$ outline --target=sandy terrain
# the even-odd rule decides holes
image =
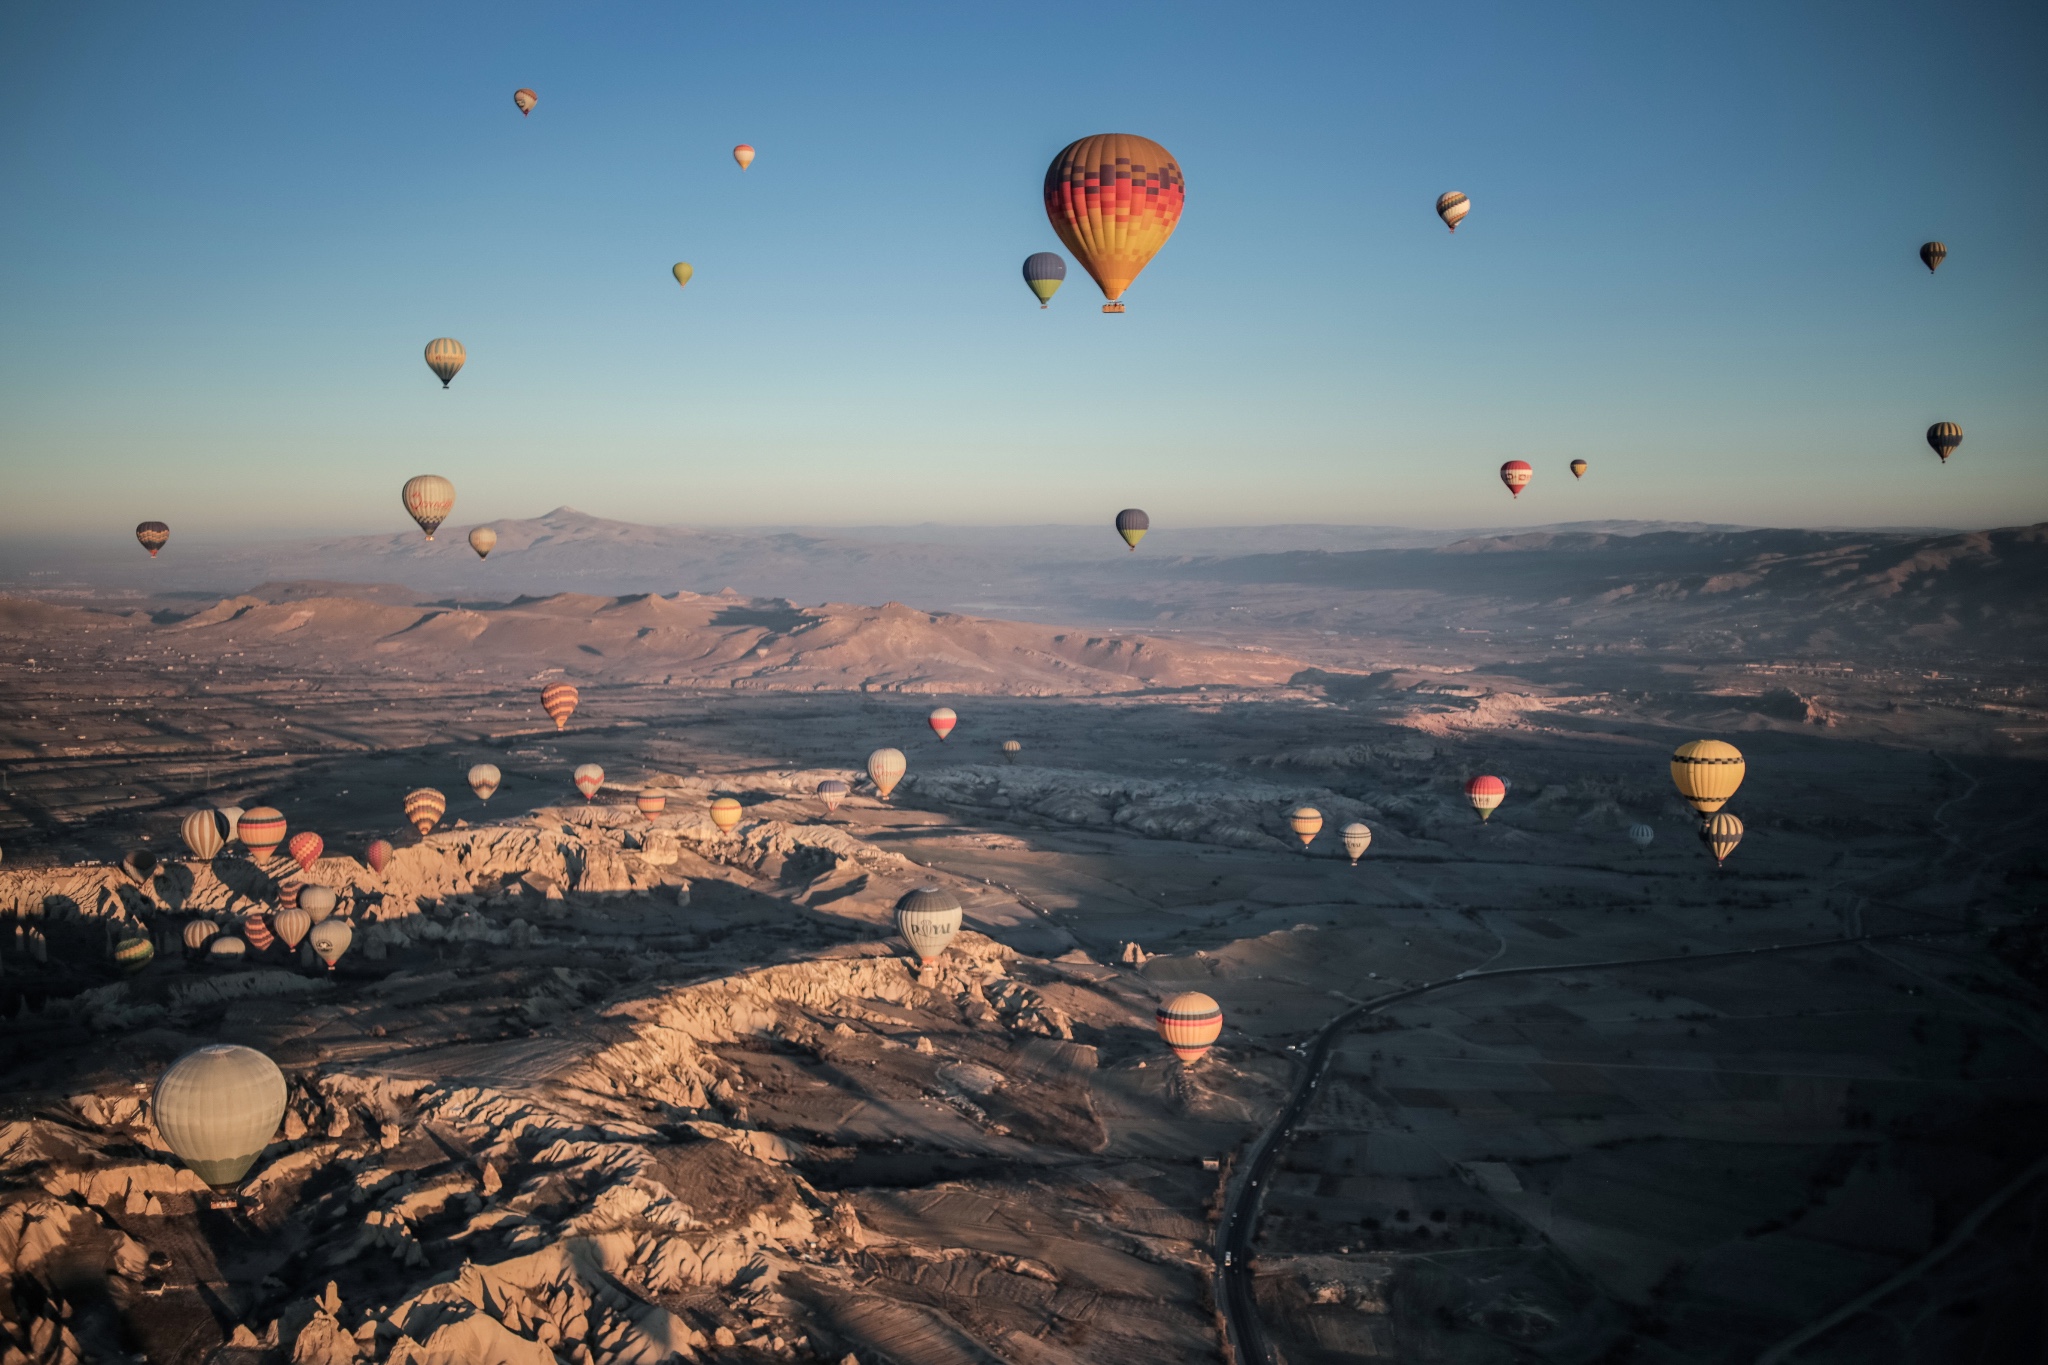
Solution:
[[[1421,609],[1407,632],[1334,626],[1247,594],[1241,621],[1129,632],[715,594],[427,602],[413,589],[277,582],[217,599],[0,603],[0,759],[0,1090],[0,1313],[11,1360],[753,1361],[1038,1362],[1218,1360],[1247,1330],[1233,1284],[1285,1360],[1750,1360],[1812,1325],[1798,1361],[2002,1359],[2039,1347],[2037,1185],[2022,1185],[2048,1114],[2039,707],[2019,648],[1932,661],[1868,642],[1768,652],[1743,612],[1700,613],[1680,634],[1749,638],[1743,651],[1640,640],[1640,621],[1547,641]],[[273,905],[289,863],[182,859],[176,823],[201,805],[265,803],[327,840],[309,879],[339,888],[358,940],[331,975],[286,955],[222,970],[186,956],[183,923]],[[262,1047],[291,1078],[291,1110],[236,1208],[215,1208],[148,1122],[147,1085],[183,1050],[216,1039]],[[1740,850],[1716,873],[1664,771],[1673,744],[1709,733],[1748,755]],[[920,972],[889,930],[895,897],[933,879],[960,894],[967,926],[939,967]],[[1151,1031],[1160,998],[1198,988],[1222,1002],[1227,1029],[1209,1059],[1183,1068]],[[905,749],[911,774],[885,804],[856,777],[877,744]],[[445,827],[422,840],[402,821],[402,794],[423,784],[448,793]],[[156,960],[124,977],[107,957],[117,925],[152,935]],[[1460,791],[1481,770],[1510,780],[1509,801],[1481,825]],[[567,677],[583,697],[565,732],[540,713],[538,688]],[[1307,854],[1288,838],[1286,811],[1307,801],[1329,821]],[[1356,869],[1335,852],[1335,827],[1361,818],[1376,838]],[[855,797],[829,818],[811,794],[824,776],[856,778]],[[138,847],[167,859],[146,887],[114,865]],[[478,760],[506,776],[487,804],[462,783]],[[586,804],[568,772],[595,760],[609,780]],[[943,745],[922,724],[940,702],[962,717]],[[720,835],[706,808],[729,793],[745,819]],[[1246,1255],[1218,1274],[1218,1240],[1241,1225]],[[1329,617],[1394,607],[1328,592]],[[360,860],[375,837],[399,845],[381,876]],[[652,822],[631,803],[650,784],[670,797]],[[1868,1310],[1827,1316],[1900,1276]],[[1303,1055],[1340,1015],[1322,1063]]]

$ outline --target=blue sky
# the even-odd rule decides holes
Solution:
[[[1765,523],[1994,525],[2048,519],[2048,92],[2036,66],[2048,29],[2040,5],[1712,5],[293,5],[7,6],[0,30],[0,529],[126,533],[144,516],[203,533],[402,527],[398,485],[420,471],[456,480],[456,521],[535,514],[561,504],[634,520],[693,524],[1096,521],[1135,503],[1162,521],[1502,525],[1623,516]],[[1044,165],[1070,139],[1109,130],[1146,134],[1176,154],[1190,187],[1183,225],[1110,318],[1079,268],[1045,313],[1017,277],[1025,254],[1058,249],[1039,201]],[[420,357],[433,336],[461,338],[471,361],[445,394]],[[1937,419],[1962,423],[1965,446],[1943,469],[1920,436]],[[1538,465],[1532,489],[1512,504],[1494,472],[1509,457]],[[1474,205],[1454,239],[1431,209],[1453,187]],[[1931,279],[1913,255],[1932,236],[1952,254]],[[529,119],[510,100],[521,84],[541,95]],[[729,159],[738,141],[760,149],[745,175]],[[687,292],[667,275],[677,259],[697,268]]]

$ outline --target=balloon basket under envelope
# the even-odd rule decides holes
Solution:
[[[1123,314],[1126,310],[1125,305],[1120,302],[1112,302],[1103,304],[1102,312],[1106,314]]]

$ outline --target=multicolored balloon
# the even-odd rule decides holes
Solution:
[[[728,833],[740,823],[743,816],[743,808],[737,799],[728,796],[716,798],[710,805],[709,812],[714,824],[721,833]]]
[[[1123,313],[1122,295],[1174,232],[1185,205],[1185,182],[1181,170],[1167,149],[1148,139],[1131,134],[1105,134],[1078,139],[1055,156],[1047,170],[1043,187],[1046,212],[1055,232],[1103,290],[1105,313]]]
[[[733,158],[743,171],[748,169],[756,157],[755,148],[747,144],[739,144],[733,150]]]
[[[131,975],[141,972],[155,957],[155,948],[153,940],[145,934],[133,933],[124,936],[117,940],[112,949],[112,961],[125,974]]]
[[[1499,476],[1514,498],[1518,498],[1520,493],[1529,483],[1533,476],[1533,468],[1528,462],[1520,460],[1511,460],[1501,466]]]
[[[816,790],[828,813],[834,812],[845,799],[851,790],[849,784],[843,780],[835,778],[828,778],[819,783]]]
[[[928,725],[944,742],[957,724],[957,713],[950,707],[938,707],[931,711],[928,717]]]
[[[1221,1008],[1214,999],[1200,992],[1190,992],[1170,997],[1157,1008],[1156,1018],[1159,1035],[1180,1061],[1191,1066],[1203,1059],[1221,1033],[1223,1016]]]
[[[467,773],[467,780],[473,791],[480,799],[487,802],[500,786],[502,779],[501,770],[495,765],[488,763],[479,763],[472,766]]]
[[[1491,814],[1504,800],[1507,790],[1505,783],[1500,778],[1490,775],[1481,775],[1470,779],[1464,788],[1468,801],[1483,821],[1488,820]]]
[[[1305,805],[1293,809],[1288,816],[1290,828],[1303,847],[1307,848],[1320,831],[1325,820],[1319,809]]]
[[[1360,858],[1368,849],[1372,841],[1372,830],[1363,822],[1351,822],[1342,827],[1341,836],[1344,849],[1350,860],[1351,865],[1356,866]]]
[[[324,851],[324,842],[318,834],[308,831],[293,835],[287,846],[288,853],[304,872],[310,872],[314,863],[321,857]]]
[[[961,926],[963,910],[957,898],[948,890],[935,884],[911,890],[898,900],[895,907],[895,920],[898,933],[922,963],[934,961],[942,955]]]
[[[460,342],[452,338],[442,337],[430,341],[425,348],[426,363],[436,376],[440,378],[445,390],[466,362],[466,352]]]
[[[1927,444],[1937,453],[1943,465],[1963,441],[1963,432],[1959,425],[1952,422],[1939,422],[1929,428],[1926,435]]]
[[[593,763],[579,765],[574,771],[572,779],[577,790],[588,800],[593,799],[604,783],[605,775],[601,766]]]
[[[1742,840],[1744,829],[1741,821],[1731,812],[1719,811],[1702,819],[1699,829],[1699,837],[1702,843],[1715,858],[1717,867],[1722,866]]]
[[[881,748],[872,752],[867,761],[866,770],[881,799],[887,800],[907,770],[907,760],[900,750],[893,748]]]
[[[515,104],[523,116],[529,115],[537,103],[537,94],[529,88],[521,88],[516,90],[513,97]]]
[[[402,501],[406,511],[422,529],[429,541],[433,540],[435,530],[446,520],[455,502],[456,491],[452,482],[438,475],[420,475],[408,480],[402,490]]]
[[[1115,528],[1133,553],[1149,529],[1149,517],[1142,509],[1128,508],[1119,512],[1115,519]]]
[[[246,811],[237,822],[237,835],[253,859],[261,861],[269,857],[283,841],[287,827],[285,817],[275,808],[260,806]]]
[[[497,533],[492,528],[480,526],[472,529],[467,538],[469,546],[478,554],[480,559],[486,559],[497,543],[498,539]]]
[[[1023,263],[1023,278],[1029,288],[1040,301],[1041,309],[1045,309],[1064,281],[1067,271],[1066,262],[1057,253],[1039,252],[1028,256]]]
[[[1923,244],[1919,250],[1919,256],[1931,275],[1935,272],[1948,254],[1944,243],[1937,241],[1930,241]]]
[[[1470,203],[1467,195],[1457,191],[1449,191],[1439,196],[1436,202],[1436,212],[1453,234],[1457,227],[1470,211]]]
[[[381,876],[395,851],[393,845],[388,840],[378,839],[370,842],[365,851],[365,861],[372,871]]]
[[[233,1186],[244,1177],[276,1134],[288,1103],[288,1086],[275,1062],[254,1049],[234,1044],[211,1044],[181,1056],[160,1078],[152,1094],[151,1117],[165,1144],[208,1184],[217,1187]]]
[[[1683,744],[1674,752],[1670,767],[1671,775],[1679,794],[1703,816],[1716,812],[1733,796],[1746,775],[1746,762],[1738,749],[1722,740],[1702,739]]]
[[[636,798],[636,806],[642,815],[650,821],[665,811],[666,794],[659,790],[649,788],[641,791]]]
[[[1575,459],[1570,462],[1570,470],[1575,479],[1583,478],[1589,466],[1587,461],[1583,459]]]
[[[243,916],[241,927],[241,937],[247,944],[249,949],[259,953],[267,950],[276,941],[268,916],[262,912],[252,911]]]
[[[573,684],[557,683],[544,688],[541,693],[541,703],[545,712],[556,724],[558,731],[565,730],[567,722],[576,710],[580,697],[578,690]]]
[[[214,920],[202,917],[188,921],[182,931],[182,939],[185,946],[190,952],[197,953],[203,951],[207,945],[220,931],[220,927]]]
[[[159,550],[167,543],[169,536],[169,527],[161,521],[145,521],[137,525],[135,533],[137,540],[148,552],[151,558],[157,557]]]
[[[436,825],[445,814],[447,803],[445,795],[436,789],[422,788],[408,793],[404,799],[403,807],[405,816],[414,826],[421,837],[425,837]]]
[[[1013,739],[1008,739],[1002,743],[1001,750],[1007,762],[1015,762],[1022,749],[1020,741]]]
[[[272,924],[277,937],[283,941],[288,949],[295,950],[313,925],[311,914],[301,906],[279,910],[272,918]]]

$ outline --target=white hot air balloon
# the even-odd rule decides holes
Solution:
[[[290,949],[296,949],[313,925],[312,915],[301,906],[278,910],[271,918],[274,932]]]
[[[439,475],[419,475],[408,480],[402,489],[402,502],[407,512],[421,528],[430,542],[436,531],[452,511],[457,493],[452,482]]]
[[[473,766],[468,770],[467,779],[475,794],[484,801],[488,801],[499,787],[502,779],[501,771],[497,766],[487,763],[480,763]]]
[[[228,835],[228,822],[221,812],[214,810],[205,810],[189,814],[181,824],[181,835],[194,857],[202,861],[211,861],[225,845]]]
[[[314,925],[307,937],[307,941],[320,960],[331,970],[352,945],[353,930],[346,919],[331,918]]]
[[[480,558],[487,558],[497,543],[498,537],[496,531],[489,527],[480,526],[472,529],[467,538],[469,544]]]
[[[950,891],[938,886],[927,886],[911,890],[896,903],[895,914],[898,932],[921,961],[928,962],[940,956],[960,928],[963,912],[960,902]]]
[[[298,895],[298,908],[308,913],[314,926],[324,921],[335,911],[338,899],[334,890],[324,885],[307,883],[301,886]]]
[[[907,760],[900,750],[893,748],[881,748],[872,752],[867,761],[867,772],[881,798],[887,800],[907,770]]]
[[[276,1134],[287,1104],[287,1084],[277,1065],[261,1052],[240,1045],[212,1044],[188,1053],[172,1064],[158,1081],[152,1099],[152,1116],[157,1129],[172,1150],[207,1184],[224,1188],[240,1182]]]
[[[1455,232],[1458,225],[1469,212],[1470,204],[1468,197],[1460,191],[1449,191],[1440,196],[1436,204],[1436,210],[1451,232]]]

